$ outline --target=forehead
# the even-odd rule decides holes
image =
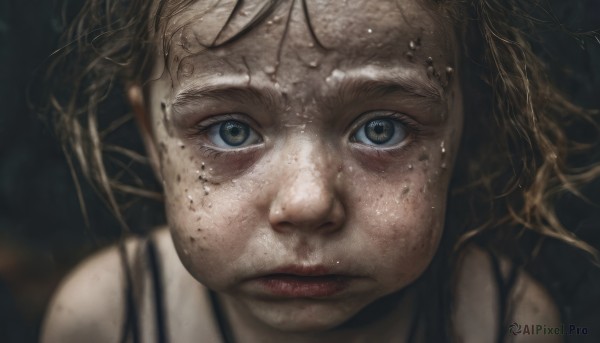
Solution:
[[[421,64],[426,67],[433,60],[442,68],[454,64],[456,46],[453,32],[447,22],[426,0],[346,0],[334,1],[300,0],[267,1],[253,0],[243,1],[235,0],[195,1],[181,10],[166,23],[165,37],[169,37],[166,45],[169,64],[177,71],[171,75],[179,77],[209,73],[219,70],[241,72],[240,65],[262,65],[262,69],[276,69],[291,60],[304,63],[308,67],[317,68],[321,65],[335,65],[342,68],[360,64],[396,65],[401,64]]]

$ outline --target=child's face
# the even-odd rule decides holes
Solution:
[[[173,239],[183,264],[195,278],[209,287],[230,296],[241,311],[265,324],[285,330],[322,330],[340,324],[377,299],[404,288],[422,274],[436,251],[443,228],[447,191],[462,126],[462,97],[456,69],[456,43],[449,27],[419,1],[403,0],[373,1],[307,1],[312,30],[325,49],[313,38],[299,0],[288,17],[291,1],[284,1],[265,21],[232,43],[201,52],[200,43],[209,44],[226,21],[234,1],[221,1],[217,7],[199,0],[168,23],[170,69],[150,84],[150,110],[166,197],[166,208]],[[216,42],[238,31],[245,22],[252,19],[262,2],[248,1]]]

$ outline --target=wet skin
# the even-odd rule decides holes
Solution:
[[[173,37],[165,65],[156,63],[156,80],[149,83],[149,108],[152,120],[153,144],[165,191],[167,215],[172,236],[181,261],[193,277],[222,296],[235,325],[292,332],[333,331],[376,300],[405,288],[423,273],[435,253],[443,230],[447,191],[462,126],[462,97],[458,79],[456,44],[450,27],[428,8],[418,2],[404,0],[306,2],[316,40],[311,34],[300,2],[284,1],[267,20],[231,44],[208,50],[202,49],[201,43],[210,43],[230,13],[229,1],[214,7],[199,1],[167,23],[167,36]],[[280,295],[256,280],[280,267],[318,267],[327,274],[345,277],[339,290],[309,296]],[[236,32],[260,6],[250,0],[216,42]]]

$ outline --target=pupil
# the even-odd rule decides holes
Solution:
[[[383,144],[389,141],[393,138],[394,132],[394,125],[390,120],[386,119],[376,119],[367,123],[365,127],[365,133],[367,137],[371,141],[376,144]]]
[[[225,121],[221,126],[219,132],[221,139],[227,144],[233,146],[238,146],[244,143],[248,139],[249,135],[249,128],[246,124],[236,121]]]

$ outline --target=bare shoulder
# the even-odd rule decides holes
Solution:
[[[55,294],[47,311],[42,330],[41,343],[98,342],[120,342],[125,318],[125,276],[121,254],[117,246],[112,246],[99,252],[84,261],[64,280]],[[162,280],[161,284],[164,297],[165,321],[164,325],[169,329],[172,341],[187,341],[194,337],[214,337],[217,330],[210,314],[210,307],[206,294],[206,289],[189,274],[179,260],[168,230],[164,228],[156,231],[151,235],[156,247]],[[126,242],[127,259],[135,285],[136,305],[142,341],[154,341],[156,332],[155,313],[156,309],[152,294],[151,276],[143,254],[147,254],[142,240],[133,238]]]
[[[124,317],[123,305],[123,296],[124,274],[122,270],[121,258],[117,247],[110,247],[93,255],[81,263],[62,282],[54,296],[47,311],[42,331],[41,341],[45,343],[62,342],[102,342],[119,341],[120,328]],[[138,242],[131,240],[126,243],[126,250],[134,251]]]
[[[499,330],[506,330],[507,335],[511,336],[512,342],[562,342],[562,336],[538,334],[526,335],[519,333],[513,336],[508,327],[499,327],[498,311],[499,307],[498,295],[500,290],[495,276],[490,255],[479,247],[472,245],[467,248],[459,264],[456,283],[455,306],[453,316],[454,326],[460,342],[467,342],[495,341]],[[549,327],[560,327],[560,315],[555,303],[545,288],[525,272],[518,272],[514,286],[509,296],[508,311],[510,315],[509,323],[517,323],[517,325],[539,325]],[[508,276],[511,266],[510,262],[506,259],[500,259],[500,269],[504,277]]]

